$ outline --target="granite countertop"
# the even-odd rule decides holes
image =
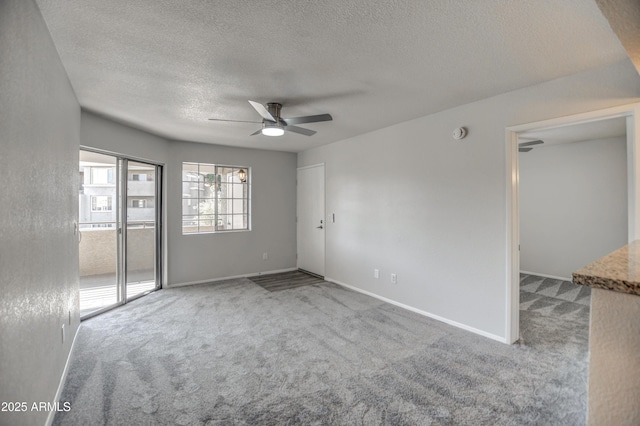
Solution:
[[[573,273],[573,283],[598,288],[636,295],[640,295],[640,240],[637,240],[578,270]]]

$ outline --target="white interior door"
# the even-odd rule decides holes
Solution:
[[[297,177],[297,268],[319,275],[324,277],[325,269],[325,183],[324,164],[298,168]]]

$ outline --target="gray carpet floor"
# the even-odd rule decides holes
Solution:
[[[561,301],[580,306],[574,310],[534,309],[524,301],[521,313],[521,343],[507,346],[326,282],[271,292],[245,278],[212,284],[162,290],[82,323],[61,401],[70,401],[71,411],[57,413],[55,425],[465,425],[581,425],[585,423],[587,366],[588,306],[572,301]]]

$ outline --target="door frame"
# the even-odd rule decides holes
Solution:
[[[165,273],[164,268],[166,251],[164,245],[164,229],[163,220],[165,213],[165,207],[163,202],[164,180],[164,163],[118,153],[88,146],[80,145],[79,150],[111,156],[116,159],[116,197],[118,205],[116,224],[117,247],[116,288],[119,301],[113,304],[91,312],[81,317],[81,321],[85,320],[108,311],[114,308],[125,304],[159,289],[163,288]],[[156,251],[155,270],[156,285],[154,289],[126,299],[126,212],[127,177],[123,172],[127,167],[128,161],[148,164],[155,167],[156,173],[155,187],[156,195],[156,209],[155,213],[156,225],[155,229]]]
[[[296,168],[296,201],[298,194],[298,173],[302,170],[304,170],[318,167],[322,167],[323,171],[323,186],[324,190],[322,195],[323,199],[323,204],[324,208],[323,215],[324,226],[323,239],[323,273],[326,277],[326,235],[327,231],[326,208],[326,167],[324,162],[300,167]],[[297,232],[298,217],[297,204],[296,206],[296,268],[298,268],[298,264],[299,242]]]
[[[519,321],[520,255],[519,243],[520,239],[519,230],[519,175],[518,134],[524,132],[563,127],[621,117],[626,117],[627,129],[627,182],[628,204],[628,238],[629,242],[640,238],[640,172],[640,103],[635,103],[605,109],[508,127],[505,130],[506,160],[506,174],[507,178],[506,193],[507,222],[506,237],[506,304],[505,308],[506,318],[506,325],[505,336],[507,343],[514,343],[520,338]]]

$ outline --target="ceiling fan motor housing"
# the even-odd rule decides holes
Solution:
[[[282,105],[279,103],[267,103],[266,106],[268,111],[276,120],[278,122],[280,121],[280,117]]]

